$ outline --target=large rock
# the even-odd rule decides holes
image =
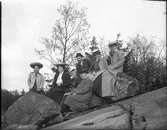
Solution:
[[[130,127],[129,116],[130,116],[128,111],[121,106],[119,105],[113,105],[112,107],[106,108],[92,112],[88,114],[80,116],[65,122],[52,126],[49,127],[44,129],[45,130],[65,129],[130,129],[131,125]]]
[[[131,104],[133,107],[134,114],[133,118],[137,118],[133,121],[134,123],[133,125],[134,129],[142,129],[139,127],[147,127],[144,129],[148,130],[153,129],[166,129],[167,127],[167,87],[163,87],[163,88],[140,95],[137,96],[126,100],[121,101],[118,103],[125,106],[129,106]],[[139,123],[138,124],[138,120],[142,120],[144,122]],[[145,123],[143,117],[145,117],[146,122]],[[117,104],[116,102],[115,104]]]
[[[167,87],[165,87],[160,89],[140,95],[128,99],[113,103],[111,106],[82,115],[76,117],[72,119],[59,124],[54,125],[43,129],[44,130],[67,129],[94,129],[92,128],[101,129],[122,129],[140,130],[161,129],[166,129],[167,127]]]
[[[54,119],[55,122],[59,122],[62,121],[62,116],[59,111],[60,108],[58,104],[51,99],[43,95],[37,94],[32,92],[28,92],[28,93],[21,97],[9,107],[7,111],[4,116],[5,122],[6,122],[8,126],[17,124],[20,125],[38,125],[42,122],[45,123],[51,119],[51,118]],[[56,117],[56,121],[55,119]]]

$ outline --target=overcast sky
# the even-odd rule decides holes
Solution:
[[[41,71],[43,74],[47,69],[47,63],[37,57],[34,52],[34,48],[40,47],[39,39],[43,36],[49,36],[55,21],[57,18],[57,7],[61,4],[65,2],[65,0],[3,0],[2,3],[2,87],[9,90],[13,90],[17,89],[19,91],[23,89],[28,90],[27,82],[27,78],[30,71],[32,71],[28,64],[34,61],[39,61],[43,63],[45,67]],[[88,21],[91,26],[90,31],[91,35],[94,35],[98,37],[103,37],[106,41],[110,40],[114,40],[117,33],[120,32],[125,39],[129,36],[133,36],[138,33],[142,34],[146,36],[152,36],[157,39],[164,40],[166,39],[166,27],[165,2],[155,2],[139,0],[72,0],[77,1],[80,5],[88,8],[87,13]]]

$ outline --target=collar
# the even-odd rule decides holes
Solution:
[[[59,76],[61,73],[61,76],[64,72],[64,71],[60,73],[59,72]]]

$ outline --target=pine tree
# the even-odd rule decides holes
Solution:
[[[91,46],[90,49],[92,52],[97,49],[98,49],[98,44],[96,40],[96,37],[94,35],[91,42]]]
[[[21,93],[22,97],[25,93],[24,89],[22,89]]]

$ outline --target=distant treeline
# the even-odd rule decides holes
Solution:
[[[18,98],[22,96],[22,94],[20,94],[16,91],[12,92],[4,89],[1,89],[1,114],[2,114],[7,110],[9,106],[15,102]]]

